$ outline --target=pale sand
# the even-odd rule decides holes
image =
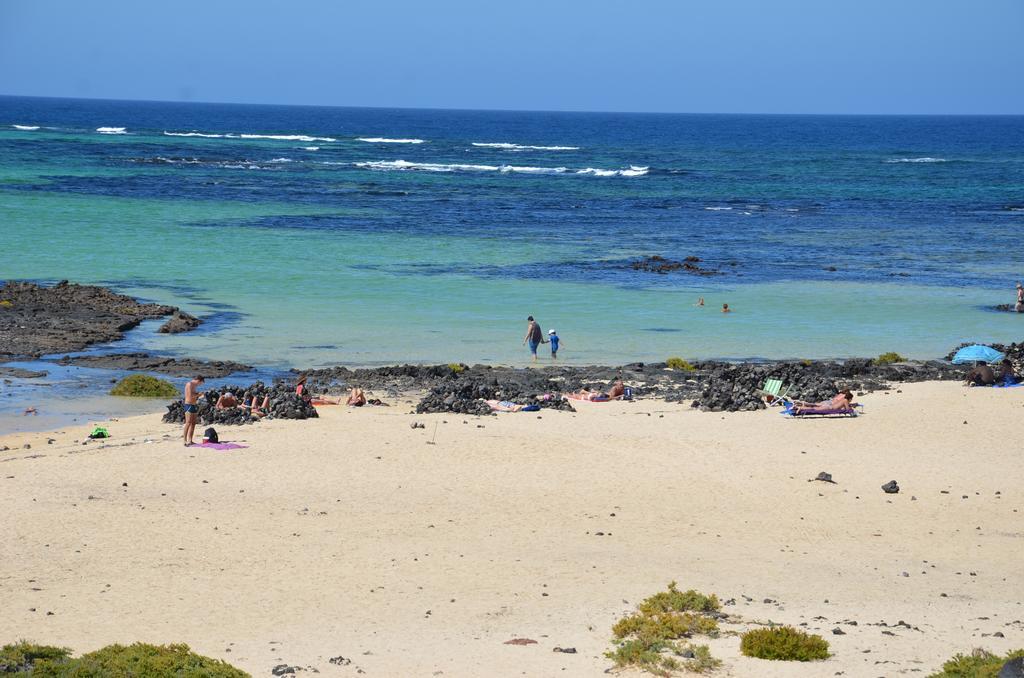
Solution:
[[[580,413],[521,413],[478,419],[457,415],[413,416],[409,408],[322,408],[322,420],[267,423],[221,432],[250,446],[230,453],[181,447],[177,429],[148,416],[112,422],[110,443],[76,444],[82,429],[56,435],[24,434],[0,438],[0,445],[33,447],[1,452],[0,640],[27,638],[87,651],[115,641],[183,642],[263,677],[277,663],[314,667],[324,675],[431,676],[594,676],[606,670],[611,624],[641,599],[672,581],[737,601],[724,609],[749,621],[803,622],[830,641],[835,656],[822,664],[791,664],[742,658],[736,635],[708,641],[725,665],[717,676],[861,676],[926,675],[954,652],[980,646],[1003,652],[1024,642],[1024,546],[1024,452],[1019,434],[1024,390],[965,389],[954,383],[931,383],[863,397],[869,414],[855,420],[789,421],[772,411],[719,416],[659,402],[579,404]],[[901,494],[885,495],[879,487],[891,478],[900,482]],[[821,470],[832,473],[838,485],[807,481]],[[515,636],[536,639],[536,646],[504,645]],[[332,666],[329,657],[350,657],[352,665]],[[553,646],[576,647],[576,655],[553,653]],[[921,629],[869,625],[884,620]],[[409,429],[412,420],[426,421],[426,429]]]

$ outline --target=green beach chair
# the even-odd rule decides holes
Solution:
[[[771,397],[770,405],[780,404],[785,401],[790,390],[789,387],[783,387],[783,383],[781,379],[770,378],[765,381],[763,388],[756,391],[763,398]]]

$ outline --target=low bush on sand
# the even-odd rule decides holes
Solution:
[[[998,678],[1001,668],[1007,661],[1019,657],[1024,657],[1024,649],[1013,650],[1004,656],[997,655],[979,648],[974,650],[969,654],[958,654],[943,664],[942,671],[932,674],[928,678]]]
[[[746,656],[770,660],[797,661],[807,662],[829,658],[828,643],[821,636],[808,634],[788,626],[779,626],[752,630],[741,635],[741,653]]]
[[[887,352],[881,354],[873,360],[873,363],[877,365],[887,365],[896,363],[905,362],[906,358],[895,352]]]
[[[45,660],[58,662],[66,660],[70,655],[70,649],[39,645],[25,641],[19,641],[18,643],[6,645],[0,648],[0,674],[26,672],[30,671],[36,661]]]
[[[194,678],[250,678],[248,674],[222,661],[195,654],[184,644],[157,646],[141,643],[126,646],[115,644],[77,658],[71,658],[68,649],[36,645],[24,641],[0,648],[0,673],[18,673],[35,678],[164,678],[171,676]]]
[[[722,663],[712,656],[707,646],[680,642],[695,635],[718,636],[717,613],[721,605],[714,595],[707,596],[692,590],[679,591],[675,582],[671,582],[667,591],[658,593],[642,601],[635,612],[621,619],[613,627],[615,649],[605,654],[618,667],[635,667],[660,676],[668,676],[679,670],[701,673],[716,669]]]
[[[172,384],[167,381],[150,376],[137,374],[126,377],[119,381],[110,392],[110,395],[133,397],[173,398],[178,395],[178,391]]]
[[[666,366],[674,370],[688,372],[692,372],[696,369],[690,362],[678,357],[671,357],[666,360]]]

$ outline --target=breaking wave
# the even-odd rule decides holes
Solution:
[[[22,125],[14,124],[11,126],[18,130],[27,131],[33,131],[41,128],[38,126]]]
[[[277,135],[247,134],[217,134],[192,131],[186,132],[182,132],[162,131],[165,136],[186,137],[219,138],[248,139],[246,140],[262,139],[309,142],[333,142],[337,139],[326,137],[317,137],[305,135]]]
[[[889,164],[898,163],[938,163],[947,162],[947,160],[943,158],[921,157],[916,158],[897,158],[887,159],[885,162]]]
[[[227,138],[258,139],[266,139],[291,141],[314,142],[318,141],[323,142],[333,142],[337,139],[326,137],[316,137],[304,135],[271,135],[249,134],[238,134],[240,135],[227,134]]]
[[[373,143],[383,143],[406,144],[421,144],[426,142],[423,139],[413,138],[386,138],[380,137],[362,138],[357,138],[358,141]]]
[[[95,131],[101,134],[113,134],[115,135],[126,134],[126,128],[122,127],[98,127]]]
[[[221,138],[226,135],[220,134],[210,134],[198,132],[175,132],[163,131],[163,135],[179,137],[191,137],[214,138]]]
[[[413,162],[402,160],[392,161],[370,161],[353,163],[357,167],[379,171],[417,171],[440,172],[487,172],[541,174],[565,174],[588,175],[603,177],[632,177],[643,176],[649,171],[648,167],[632,166],[628,169],[611,170],[607,169],[589,168],[574,170],[564,167],[540,167],[504,165],[454,164]]]
[[[472,142],[471,146],[486,148],[494,148],[506,150],[575,150],[579,150],[580,147],[574,146],[553,146],[525,145],[503,142]]]
[[[311,151],[317,151],[321,148],[318,146],[307,146],[305,147],[301,147],[302,150]]]

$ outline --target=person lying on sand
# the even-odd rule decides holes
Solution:
[[[490,406],[493,411],[502,412],[518,412],[527,406],[508,401],[500,401],[492,399],[484,401]]]
[[[793,410],[794,414],[812,413],[818,411],[852,412],[854,408],[854,397],[851,390],[847,389],[840,392],[830,400],[820,401],[816,403],[812,403],[795,401]]]
[[[239,405],[239,401],[231,391],[225,391],[217,400],[215,404],[215,409],[222,410],[236,407]]]
[[[625,388],[621,379],[617,379],[607,391],[603,392],[590,391],[586,389],[570,394],[571,397],[582,400],[593,401],[601,401],[617,399],[623,396]]]
[[[993,386],[996,382],[996,377],[994,372],[989,365],[982,361],[978,361],[976,365],[966,376],[965,381],[965,385],[970,386]]]
[[[358,387],[354,387],[350,390],[350,394],[346,402],[346,405],[356,407],[361,407],[367,404],[367,400],[364,391]]]

